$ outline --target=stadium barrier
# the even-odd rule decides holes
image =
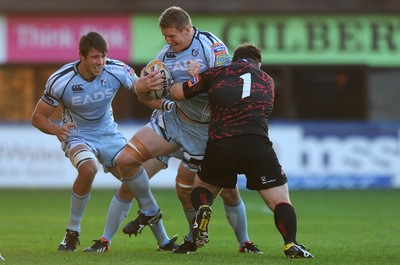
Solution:
[[[291,189],[357,189],[380,188],[400,188],[400,123],[378,122],[374,123],[352,122],[324,122],[302,123],[288,123],[272,122],[270,126],[269,134],[282,165],[289,179],[289,185]],[[56,138],[42,133],[30,125],[18,125],[2,124],[0,132],[0,188],[61,188],[70,187],[76,176],[75,170],[60,148],[60,144]],[[151,186],[159,188],[173,188],[175,184],[175,178],[176,170],[179,160],[171,159],[168,169],[162,171],[151,180]],[[120,184],[118,180],[100,170],[94,182],[94,187],[103,188],[118,187]],[[120,129],[128,138],[145,124],[139,123],[125,123],[120,125]],[[238,182],[240,187],[245,188],[245,176],[239,175]]]

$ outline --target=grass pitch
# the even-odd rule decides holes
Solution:
[[[398,252],[400,248],[400,190],[350,190],[291,191],[291,198],[296,210],[298,219],[298,241],[306,245],[316,259],[307,259],[289,260],[284,256],[281,236],[275,228],[272,215],[256,192],[242,190],[242,196],[246,206],[250,239],[264,251],[264,255],[240,254],[234,234],[225,217],[222,202],[219,198],[213,205],[213,214],[209,228],[210,244],[191,255],[180,255],[156,251],[157,243],[148,226],[139,237],[129,237],[120,231],[114,236],[110,253],[84,253],[83,249],[92,244],[91,240],[98,239],[102,234],[109,203],[115,190],[94,190],[83,219],[80,244],[76,253],[58,253],[57,248],[64,235],[69,216],[70,190],[8,189],[0,189],[0,253],[5,259],[0,264],[86,264],[171,264],[175,265],[200,264],[287,264],[291,263],[330,264],[400,264]],[[188,228],[181,206],[173,190],[154,189],[153,193],[163,211],[163,222],[170,237],[178,233],[180,243]],[[131,219],[136,217],[137,204],[132,207],[129,217],[123,222],[123,226]]]

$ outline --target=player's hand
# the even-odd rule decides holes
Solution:
[[[195,76],[200,73],[200,63],[196,61],[190,60],[188,62],[188,71],[189,73],[192,77]]]
[[[62,142],[66,141],[66,140],[71,134],[76,127],[76,125],[71,123],[66,123],[59,127],[59,129],[57,133],[56,134],[57,138]]]
[[[162,84],[164,80],[162,74],[157,71],[152,72],[146,75],[145,74],[145,69],[144,67],[141,71],[140,78],[135,81],[134,87],[135,91],[138,95],[141,94],[148,92],[162,89],[161,84]]]

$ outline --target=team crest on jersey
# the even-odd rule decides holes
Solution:
[[[107,79],[106,78],[102,78],[100,81],[100,82],[102,86],[106,86],[107,83]]]
[[[192,52],[191,52],[193,56],[197,57],[195,56],[197,56],[199,52],[198,53],[198,48],[196,48],[192,49]]]

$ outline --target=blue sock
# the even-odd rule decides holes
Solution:
[[[233,229],[240,246],[244,246],[245,242],[250,241],[248,236],[246,211],[245,206],[242,200],[236,205],[230,205],[224,204],[225,212],[226,212],[226,216],[229,222]]]
[[[124,180],[127,185],[135,195],[136,199],[139,203],[140,211],[146,215],[150,216],[154,215],[158,212],[159,208],[151,192],[150,187],[148,176],[146,172],[142,166],[140,170],[136,175],[131,177]]]
[[[91,193],[90,192],[87,194],[82,196],[76,195],[72,190],[71,194],[70,209],[70,220],[67,229],[80,233],[80,226],[82,217],[86,207],[89,201]]]
[[[123,220],[125,219],[129,212],[132,204],[132,200],[126,200],[119,197],[118,194],[115,194],[112,199],[109,208],[108,212],[104,231],[102,237],[108,240],[110,246],[113,237],[119,228]]]
[[[192,209],[184,209],[184,212],[189,225],[189,231],[187,235],[187,239],[192,242],[193,242],[193,221],[196,215],[196,211],[193,207]]]
[[[160,220],[155,224],[150,225],[150,227],[153,233],[157,240],[159,246],[163,246],[169,243],[169,239],[170,240],[164,228],[162,220]]]

